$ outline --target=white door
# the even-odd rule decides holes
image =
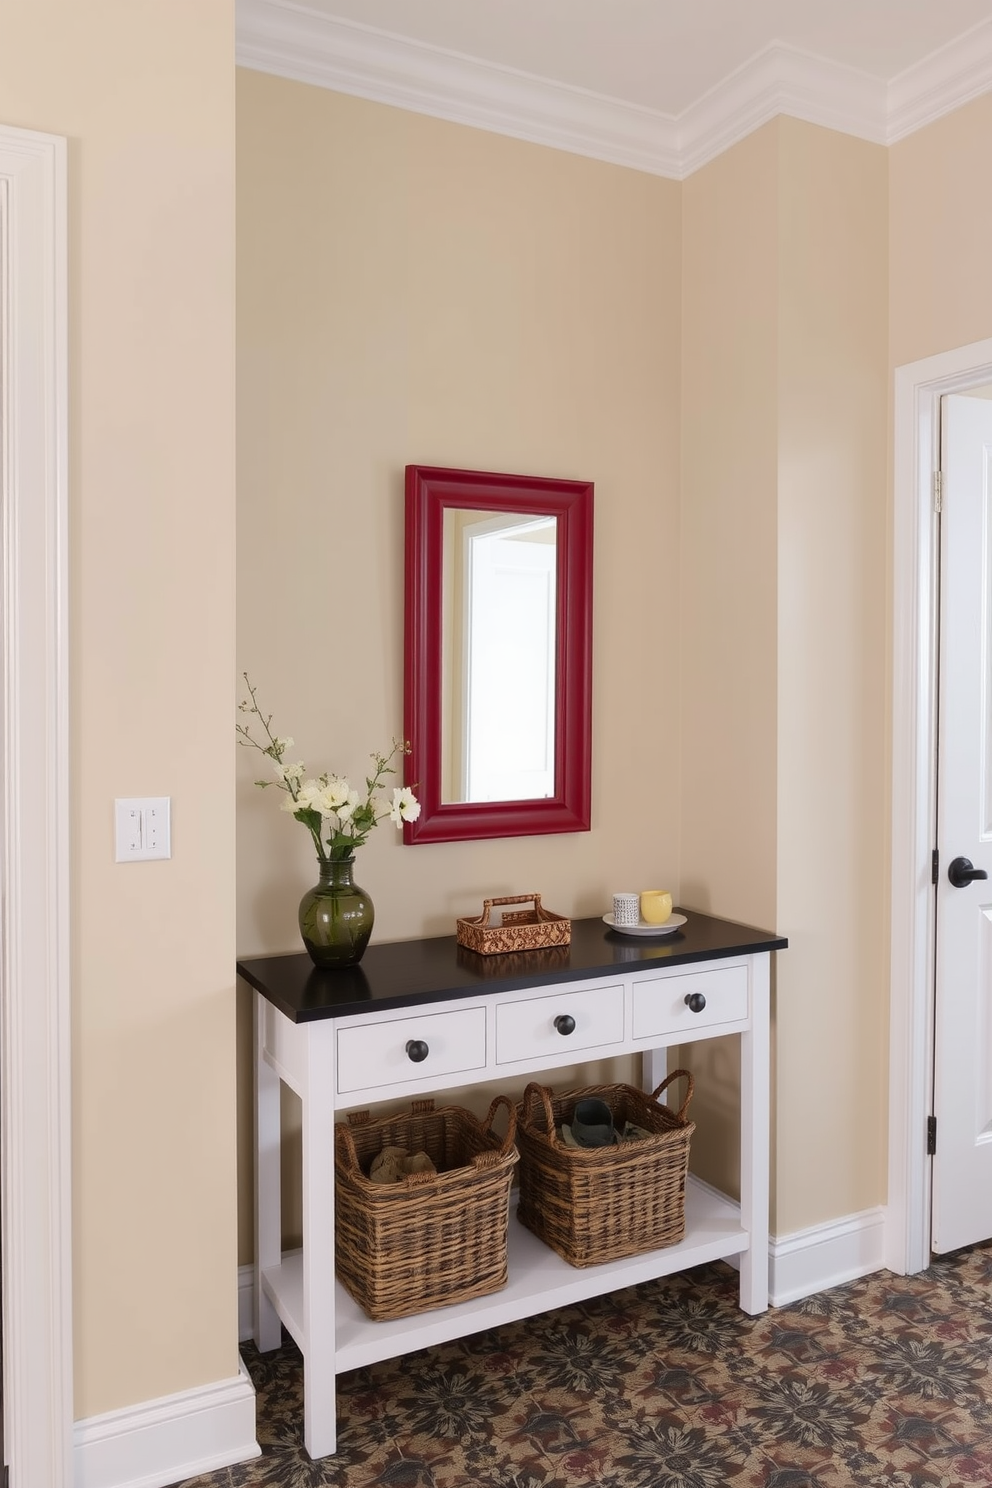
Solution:
[[[932,1192],[932,1249],[943,1252],[992,1237],[992,400],[956,395],[942,398],[941,435],[942,502],[940,582],[941,602],[938,768],[938,838],[934,1097],[935,1139]]]

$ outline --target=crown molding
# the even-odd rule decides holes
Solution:
[[[680,174],[675,120],[646,109],[327,16],[289,0],[237,0],[236,59],[238,65],[650,173],[676,177]]]
[[[892,80],[888,88],[888,142],[893,143],[980,96],[992,90],[992,22],[986,20]]]
[[[689,175],[776,116],[783,114],[878,143],[886,141],[886,83],[864,73],[774,42],[725,79],[679,117],[679,153],[682,178]]]
[[[889,82],[776,42],[755,55],[678,118],[330,16],[296,0],[237,0],[236,63],[241,66],[673,179],[684,178],[776,116],[784,114],[877,143],[889,144],[992,88],[992,21],[983,23]]]

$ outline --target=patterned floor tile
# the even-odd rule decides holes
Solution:
[[[339,1382],[339,1451],[335,1457],[311,1463],[302,1444],[302,1364],[291,1341],[267,1357],[243,1351],[257,1389],[259,1459],[186,1482],[184,1488],[726,1488],[992,1488],[992,1245],[943,1256],[918,1277],[878,1274],[752,1319],[738,1310],[736,1273],[724,1265],[703,1267],[342,1376]]]

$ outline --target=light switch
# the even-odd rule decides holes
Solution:
[[[153,798],[119,798],[115,800],[115,838],[116,846],[115,861],[120,862],[132,862],[171,858],[171,797]]]

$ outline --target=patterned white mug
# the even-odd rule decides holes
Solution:
[[[614,925],[626,927],[638,925],[640,920],[640,906],[638,893],[614,893],[613,898],[613,917]]]

